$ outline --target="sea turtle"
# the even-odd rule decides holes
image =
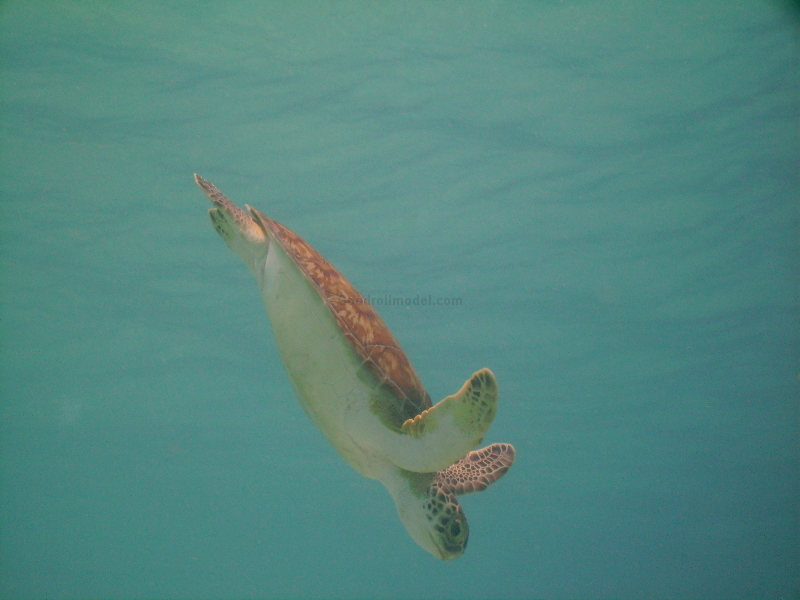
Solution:
[[[484,437],[496,413],[498,390],[494,374],[486,367],[473,374],[458,392],[434,405],[396,339],[372,307],[336,269],[295,233],[247,205],[249,214],[228,200],[214,185],[195,174],[195,180],[215,206],[209,212],[214,229],[255,275],[270,319],[281,358],[303,409],[340,455],[360,474],[381,481],[393,498],[400,518],[411,537],[425,550],[446,561],[462,555],[468,540],[468,524],[456,496],[481,491],[505,474],[514,461],[515,449],[509,444],[495,444],[473,451]]]

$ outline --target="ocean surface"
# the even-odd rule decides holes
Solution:
[[[752,599],[800,599],[800,227],[800,18],[795,4],[776,0],[287,2],[16,0],[0,5],[0,598],[21,599]],[[452,393],[478,368],[491,367],[500,385],[499,413],[485,441],[514,443],[518,459],[507,475],[487,491],[461,499],[472,530],[467,552],[455,562],[439,562],[409,539],[383,486],[358,474],[336,454],[294,400],[253,277],[211,228],[193,173],[200,173],[240,205],[249,204],[301,234],[371,299],[405,349],[435,402]]]

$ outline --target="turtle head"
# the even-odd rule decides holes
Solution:
[[[456,498],[439,484],[433,473],[416,473],[405,471],[403,475],[406,485],[392,490],[400,518],[407,531],[417,544],[438,558],[449,561],[458,558],[465,550],[469,535],[469,529],[466,517]]]
[[[452,560],[459,557],[466,550],[469,534],[469,526],[465,515],[455,496],[444,492],[437,484],[431,484],[430,493],[424,504],[425,518],[427,533],[434,548],[424,546],[428,551],[444,560]]]

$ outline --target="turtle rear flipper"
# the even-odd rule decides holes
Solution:
[[[195,180],[198,185],[206,194],[216,207],[209,209],[209,216],[214,228],[229,248],[237,254],[252,272],[256,272],[259,262],[267,252],[268,246],[268,237],[260,225],[249,215],[232,202],[217,188],[195,173]]]

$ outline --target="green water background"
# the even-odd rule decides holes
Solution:
[[[792,4],[765,0],[458,2],[77,2],[5,1],[0,9],[1,257],[0,591],[3,598],[619,598],[798,598],[800,558],[798,403],[798,17]],[[507,477],[485,493],[462,500],[472,528],[466,555],[451,564],[435,560],[409,540],[381,484],[360,477],[334,453],[294,402],[252,277],[211,230],[193,172],[212,180],[238,204],[250,204],[302,234],[368,296],[458,298],[456,306],[379,306],[436,401],[456,390],[474,370],[488,365],[500,380],[501,408],[486,442],[513,442],[519,458]]]

